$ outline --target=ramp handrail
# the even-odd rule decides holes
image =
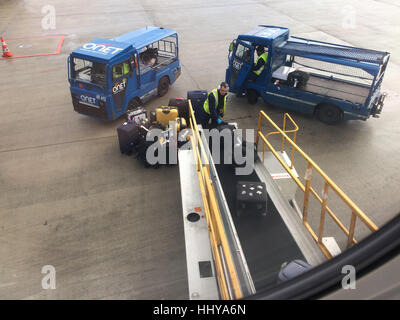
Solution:
[[[194,153],[195,161],[204,207],[205,215],[209,233],[211,247],[215,261],[215,265],[219,287],[222,299],[226,300],[243,298],[243,294],[241,289],[229,246],[218,205],[215,192],[210,174],[210,165],[200,135],[194,115],[193,108],[189,99],[189,110],[190,116],[189,121],[192,132],[190,139]]]
[[[299,129],[297,125],[288,113],[284,113],[283,126],[283,130],[281,130],[285,133],[293,133],[293,141],[295,144],[296,138],[296,134]],[[290,121],[294,127],[294,129],[288,130],[286,130],[286,123],[288,117]],[[294,151],[294,149],[292,145],[291,160],[291,164],[290,168],[293,169]],[[267,138],[272,135],[276,134],[280,134],[280,131],[276,131],[268,133],[265,137],[266,138]],[[283,135],[282,137],[281,152],[285,151],[284,150],[284,146],[285,138]],[[261,127],[262,123],[262,117],[259,117],[258,122],[258,128],[262,128]],[[263,149],[262,160],[264,163],[265,145],[266,144],[263,144]],[[258,145],[259,137],[257,134],[256,139],[256,145]]]
[[[256,142],[257,147],[260,137],[263,142],[263,152],[262,161],[264,162],[265,145],[267,146],[298,186],[304,192],[303,209],[303,224],[314,239],[321,250],[328,259],[333,257],[322,241],[322,236],[324,231],[325,217],[327,211],[333,220],[347,236],[347,247],[357,243],[354,237],[355,228],[357,217],[373,232],[379,229],[358,207],[325,173],[311,158],[298,147],[294,141],[289,138],[285,132],[289,133],[291,131],[285,130],[285,120],[284,123],[284,130],[280,129],[271,118],[266,115],[264,111],[260,111],[259,115]],[[292,152],[296,150],[307,162],[307,167],[305,177],[305,185],[296,177],[292,171],[293,167],[294,154],[292,153],[290,168],[281,158],[275,149],[267,139],[270,135],[279,133],[282,137],[282,143],[281,150],[283,153],[284,139],[292,146]],[[349,208],[351,211],[351,218],[349,231],[327,205],[329,189],[332,189]],[[318,235],[314,232],[308,222],[308,217],[309,201],[310,191],[321,204],[320,224],[319,226]],[[324,189],[321,198],[311,186],[311,178],[313,169],[324,179]],[[265,135],[261,132],[262,122],[265,118],[277,131]],[[295,122],[287,115],[293,123]]]

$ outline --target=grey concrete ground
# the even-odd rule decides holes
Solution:
[[[122,121],[103,123],[73,112],[67,79],[66,60],[69,52],[96,37],[110,38],[146,25],[164,26],[177,30],[180,37],[180,55],[183,68],[182,76],[171,88],[167,96],[152,100],[145,105],[149,110],[166,103],[170,97],[185,96],[187,90],[202,88],[211,89],[224,79],[229,42],[239,33],[249,30],[260,23],[290,27],[293,35],[388,51],[392,54],[384,86],[389,95],[380,119],[371,119],[366,122],[351,121],[335,126],[327,126],[313,119],[297,114],[292,114],[299,126],[298,143],[379,227],[399,212],[400,114],[397,110],[399,103],[400,26],[398,22],[400,6],[396,0],[252,1],[133,1],[32,1],[4,1],[0,2],[0,34],[10,39],[55,34],[65,34],[65,42],[59,55],[0,61],[0,299],[101,299],[186,299],[188,293],[178,168],[144,169],[132,158],[120,155],[115,129]],[[255,128],[258,111],[264,110],[279,123],[284,111],[260,102],[254,107],[235,97],[231,97],[227,118],[237,120],[242,128]],[[54,265],[57,272],[57,289],[45,291],[41,287],[43,265]],[[56,30],[43,30],[41,22],[44,16],[41,11],[44,5],[54,5],[56,12]]]

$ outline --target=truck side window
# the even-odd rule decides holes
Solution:
[[[157,62],[158,48],[153,48],[148,46],[144,52],[140,53],[140,59],[143,65],[146,66],[153,66],[158,63]]]
[[[121,63],[114,65],[112,70],[113,74],[113,81],[117,79],[130,73],[131,69],[129,60],[128,60]]]
[[[235,56],[244,61],[248,63],[250,63],[250,58],[251,52],[250,48],[247,47],[242,45],[239,43],[236,50]]]

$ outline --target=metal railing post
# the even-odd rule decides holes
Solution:
[[[318,237],[318,243],[322,244],[322,237],[324,229],[325,219],[328,196],[328,193],[329,185],[325,180],[325,184],[322,196],[323,201],[322,203],[321,214],[319,230]]]
[[[286,120],[287,114],[285,113],[283,121],[283,132],[287,131],[286,130]],[[284,150],[284,146],[285,138],[282,134],[282,139],[281,150],[282,154]]]
[[[306,183],[305,186],[304,196],[303,209],[303,221],[304,223],[307,222],[308,215],[309,199],[310,190],[312,171],[312,165],[309,161],[307,167],[307,168],[305,176]]]
[[[354,212],[352,212],[350,225],[348,238],[347,247],[348,248],[352,245],[354,236],[356,221],[357,216],[356,215]]]
[[[294,167],[294,154],[295,150],[293,146],[293,145],[291,146],[292,150],[291,164],[290,168],[293,169]],[[297,133],[295,130],[293,140],[295,144],[296,137],[296,133]]]
[[[262,115],[260,112],[258,120],[257,132],[256,137],[256,148],[258,148],[258,144],[259,140],[258,132],[261,132],[262,119]]]

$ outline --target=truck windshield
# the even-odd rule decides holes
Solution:
[[[106,68],[105,64],[78,58],[73,58],[73,77],[76,79],[91,83],[101,85],[104,89],[106,81],[105,80]]]

